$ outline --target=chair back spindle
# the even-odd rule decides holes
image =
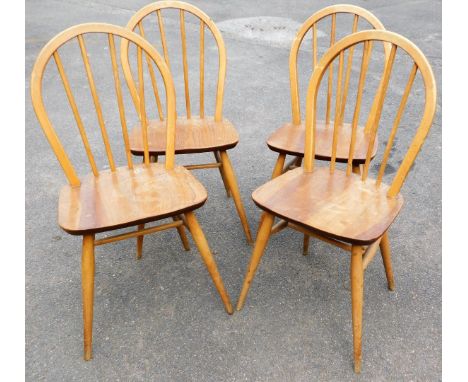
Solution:
[[[363,53],[361,63],[357,94],[355,107],[353,115],[352,123],[352,127],[349,151],[348,157],[347,168],[347,175],[351,174],[352,168],[354,155],[355,151],[356,135],[357,128],[359,120],[364,86],[365,81],[371,53],[372,45],[372,41],[364,41]],[[350,49],[354,49],[353,45]]]
[[[109,33],[108,35],[109,49],[111,57],[113,75],[115,87],[115,90],[118,102],[119,114],[121,124],[122,132],[127,160],[128,167],[133,169],[133,164],[132,157],[130,149],[126,119],[120,79],[116,55],[115,43],[113,34]]]
[[[205,47],[204,36],[205,25],[203,21],[204,20],[200,20],[200,56],[199,60],[200,64],[200,83],[199,102],[200,114],[200,118],[204,118],[204,58],[204,51]]]
[[[149,71],[152,86],[159,117],[160,121],[164,120],[164,115],[158,89],[156,78],[151,61],[150,57],[146,54],[145,55],[148,67],[148,73]],[[140,34],[143,38],[145,38],[145,34],[144,29],[142,23],[138,23]]]

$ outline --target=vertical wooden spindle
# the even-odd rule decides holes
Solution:
[[[376,182],[378,187],[381,183],[393,144],[394,138],[396,134],[402,116],[407,102],[408,97],[416,75],[418,68],[416,64],[414,64],[410,73],[409,78],[402,97],[388,140],[382,161],[379,170]]]
[[[204,29],[205,29],[203,20],[200,20],[200,118],[204,118]]]
[[[142,49],[138,45],[137,50],[137,57],[138,73],[139,89],[140,113],[142,132],[142,136],[144,151],[144,162],[146,165],[150,164],[149,153],[148,140],[147,121],[147,117],[145,108],[144,85],[143,71],[142,58]]]
[[[326,125],[327,127],[330,121],[331,107],[332,92],[333,84],[333,61],[329,66],[328,89],[327,95],[326,112]],[[336,24],[336,14],[332,14],[331,30],[330,47],[334,44],[335,40]]]
[[[350,77],[352,68],[353,57],[354,51],[355,46],[351,46],[348,51],[348,56],[346,73],[345,78],[342,98],[340,116],[340,124],[342,124],[344,120],[345,111],[347,99],[349,84]],[[352,33],[356,32],[358,27],[359,15],[354,15],[353,27],[352,28]]]
[[[186,108],[187,118],[190,119],[191,117],[190,96],[189,91],[188,64],[187,59],[186,37],[185,24],[184,14],[184,10],[180,9],[180,20],[181,38],[182,48],[183,66],[184,80],[185,92]]]
[[[98,121],[103,139],[110,167],[112,171],[115,171],[115,165],[109,141],[108,135],[106,130],[103,116],[101,107],[96,89],[93,75],[91,69],[83,37],[81,34],[77,36],[87,76],[98,119]]]
[[[375,115],[369,115],[369,120],[372,120],[369,143],[364,166],[362,174],[362,180],[366,179],[368,174],[369,166],[377,132],[383,106],[388,85],[395,57],[397,46],[393,44],[389,56],[388,61],[386,62],[382,80],[377,96],[377,99]]]
[[[162,17],[161,10],[159,9],[155,12],[157,12],[157,16],[160,33],[162,46],[163,48],[164,56],[167,66],[170,68],[169,58],[166,40],[165,33],[164,25]]]
[[[94,175],[97,177],[99,173],[91,150],[87,136],[83,123],[77,107],[75,99],[71,90],[70,84],[63,67],[58,51],[55,51],[53,54],[54,60],[56,64],[58,70],[68,99],[76,122],[80,133],[91,168]]]
[[[118,102],[119,113],[121,124],[126,154],[128,166],[130,169],[133,168],[132,154],[131,154],[125,113],[120,80],[116,56],[114,37],[112,34],[108,34],[108,39],[113,72],[115,88],[117,98]]]
[[[145,56],[151,81],[154,95],[158,112],[158,113],[159,118],[162,122],[164,118],[164,115],[161,102],[157,85],[156,77],[154,71],[151,60],[149,54],[145,53]],[[140,35],[144,38],[145,38],[145,34],[143,26],[141,22],[139,22],[138,25],[140,33]]]
[[[347,166],[347,175],[350,175],[352,171],[356,137],[357,126],[359,122],[360,111],[363,91],[365,81],[372,47],[372,41],[365,41],[364,44],[361,64],[359,81],[354,112],[353,116],[352,125],[352,130],[349,150]]]
[[[334,125],[333,136],[332,151],[332,155],[330,165],[330,172],[333,173],[335,168],[337,147],[340,128],[341,128],[340,119],[339,115],[341,110],[341,87],[343,71],[344,51],[341,51],[339,55],[339,63],[337,85],[337,91],[335,103],[335,112]]]
[[[317,43],[317,23],[314,23],[313,26],[313,44],[312,48],[313,52],[313,68],[315,69],[317,65],[317,52],[318,48]]]

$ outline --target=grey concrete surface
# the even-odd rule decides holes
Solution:
[[[128,241],[97,248],[94,324],[94,358],[90,363],[82,361],[82,334],[80,268],[80,239],[62,232],[56,224],[58,192],[66,180],[39,127],[29,99],[29,80],[32,66],[42,46],[58,32],[77,23],[99,21],[124,25],[134,12],[149,1],[26,0],[26,4],[26,307],[26,378],[30,381],[326,381],[440,381],[441,375],[441,1],[351,1],[372,11],[388,29],[405,35],[422,49],[433,67],[439,89],[438,110],[430,134],[402,191],[407,203],[390,231],[397,291],[387,292],[384,270],[379,257],[367,269],[365,279],[363,370],[360,376],[353,374],[349,269],[349,257],[338,249],[313,240],[309,257],[301,256],[301,235],[288,229],[272,237],[253,284],[244,309],[231,316],[226,315],[216,292],[193,244],[190,252],[184,252],[174,231],[147,236],[142,261],[135,261],[135,241]],[[230,152],[252,229],[255,234],[260,214],[250,198],[251,192],[269,178],[276,156],[264,143],[267,136],[290,117],[288,62],[291,31],[317,10],[331,3],[326,1],[194,1],[222,28],[228,53],[228,70],[223,114],[234,123],[240,134],[240,144]],[[217,171],[206,170],[195,173],[208,190],[210,199],[197,213],[232,299],[236,302],[251,251],[244,238],[232,200],[227,200]],[[49,82],[51,112],[58,119],[67,107],[59,81]],[[77,132],[71,125],[61,133],[70,145],[73,156],[80,150]],[[407,144],[415,125],[406,124],[399,135],[399,144]],[[423,93],[416,93],[414,106],[409,107],[409,118],[416,117]],[[400,149],[394,151],[393,173],[405,151]],[[174,77],[181,83],[180,63],[173,63]],[[394,80],[404,85],[405,74],[397,68]],[[169,42],[177,45],[178,33],[168,33]],[[118,116],[112,117],[117,127],[111,136],[118,140]],[[94,111],[81,108],[87,122]],[[382,125],[391,123],[390,117],[384,115]],[[83,75],[81,79],[81,90],[87,91]],[[90,44],[90,54],[94,60],[95,46]],[[172,26],[177,26],[177,15],[172,15]],[[390,90],[390,103],[398,94]],[[192,160],[177,158],[182,164]],[[210,158],[199,155],[200,162]],[[214,75],[207,73],[207,83]]]

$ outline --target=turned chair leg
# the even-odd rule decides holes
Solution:
[[[221,151],[220,154],[222,164],[228,185],[230,190],[241,222],[248,242],[251,243],[253,242],[251,234],[244,207],[241,200],[237,182],[229,157],[226,151]]]
[[[82,256],[82,298],[83,310],[84,332],[84,359],[87,361],[92,358],[92,337],[93,315],[94,282],[95,270],[94,243],[95,235],[93,234],[83,235]]]
[[[141,259],[142,257],[142,251],[143,247],[144,235],[142,235],[137,237],[137,259]],[[156,163],[158,160],[158,155],[154,154],[151,154],[149,158],[151,163]],[[142,230],[145,228],[145,224],[142,224],[138,225],[138,231]],[[144,164],[144,156],[142,160]]]
[[[275,166],[273,170],[271,178],[273,179],[277,177],[282,174],[286,156],[286,154],[282,153],[281,152],[278,156]]]
[[[187,212],[185,215],[188,226],[197,247],[210,275],[221,298],[228,314],[232,314],[233,310],[228,293],[225,289],[222,279],[218,271],[216,263],[211,253],[208,243],[198,222],[193,212]]]
[[[261,222],[254,247],[250,262],[248,266],[247,271],[237,305],[237,310],[241,310],[243,306],[252,281],[255,275],[255,273],[266,246],[271,233],[271,229],[274,221],[274,215],[264,212],[262,216]]]
[[[272,175],[272,179],[276,178],[284,172],[288,171],[288,169],[284,169],[285,157],[287,156],[281,152],[278,156]],[[303,239],[303,254],[305,257],[308,253],[309,246],[310,236],[304,234]],[[299,156],[295,158],[295,162],[294,164],[299,167],[302,165],[303,158]],[[262,214],[259,227],[262,223],[264,215]]]
[[[214,151],[213,153],[217,163],[221,163],[221,167],[219,167],[219,171],[225,188],[228,199],[231,195],[230,190],[228,184],[225,173],[224,168],[223,168],[219,152],[218,151]]]
[[[363,264],[363,248],[360,246],[352,246],[350,278],[351,282],[352,317],[353,335],[354,359],[354,369],[356,373],[360,373],[361,369],[362,355],[362,325],[363,303],[363,279],[364,275]]]
[[[393,291],[395,287],[394,283],[394,279],[392,267],[391,256],[390,245],[387,231],[382,237],[380,244],[380,249],[383,261],[387,279],[388,285],[389,290]]]
[[[141,259],[143,246],[144,235],[142,235],[137,237],[137,259]],[[145,228],[145,224],[141,224],[139,225],[137,230],[140,231],[144,229]]]
[[[282,174],[286,156],[287,155],[283,153],[279,153],[275,166],[272,173],[271,179],[273,179],[277,177]],[[263,222],[265,215],[266,214],[262,213],[260,218],[259,227],[257,230],[257,236],[258,238],[258,233]],[[274,216],[273,219],[272,226],[274,222]]]
[[[189,251],[190,249],[189,242],[187,237],[185,231],[184,225],[182,225],[177,227],[177,230],[183,246],[185,251]],[[174,216],[172,217],[173,221],[178,221],[183,219],[179,216]]]

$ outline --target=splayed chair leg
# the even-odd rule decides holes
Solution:
[[[232,314],[233,310],[228,293],[225,289],[222,279],[218,271],[216,263],[211,253],[208,243],[198,222],[193,212],[187,212],[185,215],[188,226],[197,247],[209,273],[222,300],[228,314]]]
[[[352,246],[350,277],[351,281],[352,318],[353,334],[354,362],[354,369],[356,373],[360,373],[361,369],[362,355],[362,326],[363,304],[363,285],[364,281],[363,258],[363,248],[360,246]]]
[[[387,231],[383,236],[380,245],[380,249],[383,261],[387,279],[388,285],[389,290],[393,291],[395,289],[394,278],[391,259],[391,255],[390,244]]]
[[[92,338],[93,316],[94,286],[95,267],[94,246],[94,241],[95,237],[94,234],[83,235],[82,256],[82,296],[83,312],[84,334],[84,358],[86,361],[92,359]]]
[[[250,261],[239,298],[237,305],[237,310],[241,310],[243,306],[252,281],[261,258],[262,257],[269,238],[271,233],[271,229],[273,224],[274,216],[268,213],[264,212],[252,254]]]

